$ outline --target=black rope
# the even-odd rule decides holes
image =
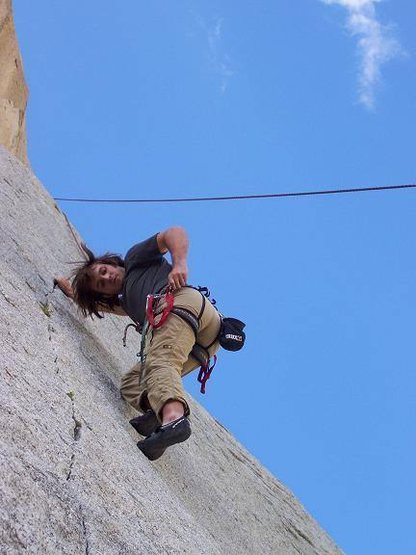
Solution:
[[[288,192],[265,194],[239,195],[233,196],[196,197],[182,198],[143,199],[112,199],[90,198],[77,198],[53,197],[55,201],[70,202],[99,203],[169,203],[192,202],[223,201],[257,199],[277,198],[306,196],[329,195],[351,193],[382,191],[416,188],[416,184],[405,184],[403,185],[380,186],[356,188],[294,192]]]
[[[76,236],[72,226],[66,214],[64,212],[63,214],[65,219],[68,227],[72,235],[77,246],[81,252],[85,259],[87,259],[88,258],[85,251]]]

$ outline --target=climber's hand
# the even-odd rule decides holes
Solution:
[[[176,290],[186,285],[187,281],[188,273],[188,268],[186,262],[182,262],[180,263],[176,263],[172,269],[168,276],[168,283],[173,290]]]
[[[54,280],[54,286],[56,286],[69,298],[73,299],[74,295],[72,287],[69,280],[67,278],[63,277],[56,277]]]

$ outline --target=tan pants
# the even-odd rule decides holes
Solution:
[[[166,402],[170,400],[180,400],[186,408],[185,412],[189,415],[189,408],[185,398],[181,377],[198,368],[200,364],[190,354],[195,341],[195,335],[188,323],[175,314],[170,314],[165,322],[159,329],[149,330],[146,336],[145,359],[143,365],[139,363],[123,376],[120,390],[123,397],[128,403],[141,412],[150,407],[161,419],[161,410]],[[211,344],[218,335],[220,326],[220,315],[207,298],[205,308],[201,317],[197,340],[199,344],[205,347]],[[186,287],[174,292],[174,306],[184,308],[192,312],[195,316],[199,315],[203,301],[201,293],[194,289]],[[216,353],[220,344],[216,341],[209,349],[210,356]]]

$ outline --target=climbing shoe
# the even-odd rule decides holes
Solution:
[[[157,428],[160,424],[153,410],[149,409],[145,413],[130,420],[129,422],[138,433],[146,437],[152,434]]]
[[[191,434],[191,429],[189,421],[186,416],[182,416],[182,417],[174,421],[160,427],[144,440],[138,442],[137,446],[148,459],[153,461],[162,456],[167,447],[187,440]]]

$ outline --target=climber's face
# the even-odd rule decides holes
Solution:
[[[92,265],[91,270],[91,279],[92,289],[96,292],[106,295],[111,296],[121,293],[122,289],[122,285],[125,273],[125,269],[119,266],[108,264],[97,263]]]

